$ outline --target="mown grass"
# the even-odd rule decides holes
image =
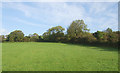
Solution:
[[[118,71],[118,50],[115,48],[104,48],[91,46],[77,45],[70,44],[56,43],[37,42],[20,42],[18,43],[2,43],[2,66],[3,71]]]

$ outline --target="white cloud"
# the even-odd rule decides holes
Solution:
[[[2,28],[0,30],[0,35],[8,35],[9,33],[6,29]]]
[[[48,26],[43,24],[38,24],[28,21],[15,17],[14,18],[16,19],[13,19],[21,23],[18,24],[30,25],[40,27],[42,28]]]
[[[59,3],[54,2],[52,3],[48,3],[50,2],[44,3],[39,2],[37,3],[31,3],[33,4],[32,6],[24,4],[25,3],[6,3],[5,7],[12,8],[20,11],[24,13],[25,16],[39,21],[40,22],[44,23],[42,24],[37,24],[29,21],[18,18],[16,20],[22,23],[29,25],[37,26],[39,27],[43,26],[44,27],[49,26],[64,25],[62,26],[66,27],[74,20],[78,19],[82,19],[86,22],[88,26],[93,26],[97,24],[95,23],[99,23],[97,28],[98,30],[101,29],[106,29],[107,26],[114,27],[116,28],[118,24],[117,23],[117,16],[116,12],[114,12],[117,8],[113,11],[113,8],[111,8],[111,4],[109,3],[97,3],[99,2],[93,3],[83,3],[87,5],[85,6],[88,6],[88,10],[84,9],[86,8],[80,4],[79,5],[78,7],[76,4],[61,3],[57,2]],[[45,24],[47,25],[42,25]],[[109,16],[109,20],[108,18]]]
[[[93,13],[98,14],[105,11],[106,10],[108,6],[104,5],[106,3],[94,3],[90,4],[90,13]]]
[[[114,30],[118,30],[118,16],[117,3],[88,3],[87,5],[89,6],[88,17],[89,18],[84,19],[90,24],[90,28],[92,25],[93,28],[91,30],[95,29],[94,30],[94,31],[99,30],[104,30],[108,27],[114,29]],[[93,27],[96,26],[98,27]]]
[[[83,18],[83,16],[85,12],[84,8],[81,6],[77,7],[76,5],[69,5],[65,3],[32,3],[37,6],[34,7],[30,6],[20,3],[6,3],[8,4],[4,5],[6,7],[15,9],[20,11],[24,13],[25,16],[36,19],[37,20],[39,20],[45,23],[46,25],[47,23],[45,22],[51,22],[51,24],[57,24],[63,22],[64,22],[64,26],[65,24],[69,25],[72,20],[79,19]],[[44,17],[43,15],[44,13]],[[41,16],[41,20],[40,18]]]
[[[3,2],[118,2],[120,0],[3,0]]]
[[[43,5],[40,3],[35,3],[35,5],[40,9],[36,14],[35,12],[33,18],[38,19],[46,24],[48,24],[49,21],[51,24],[60,24],[61,23],[65,26],[69,25],[72,21],[78,19],[82,19],[84,17],[85,9],[81,6],[77,7],[76,5],[73,5],[65,3],[43,3]],[[45,16],[42,15],[43,13],[44,15]],[[41,18],[41,19],[38,18],[42,17]]]
[[[104,21],[104,24],[97,26],[101,29],[104,30],[108,28],[108,27],[114,29],[114,30],[118,30],[118,22],[117,24],[118,20],[114,19],[109,19],[109,21]]]
[[[25,5],[21,3],[7,3],[2,5],[5,5],[2,7],[5,7],[15,9],[20,11],[24,13],[25,16],[30,17],[32,13],[30,13],[35,11],[33,10],[37,10],[35,8]]]

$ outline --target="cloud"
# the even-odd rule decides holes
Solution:
[[[118,2],[120,0],[3,0],[3,2]]]
[[[8,35],[9,33],[6,29],[2,28],[0,30],[0,35]]]
[[[11,8],[17,10],[18,10],[24,13],[25,16],[30,17],[32,13],[30,12],[33,12],[35,9],[36,11],[36,9],[30,6],[28,6],[22,3],[16,3],[12,2],[14,3],[3,3],[3,7],[6,8],[4,7]]]
[[[15,17],[13,17],[15,18],[13,19],[17,21],[21,23],[19,24],[29,25],[33,26],[40,27],[42,28],[48,26],[43,24],[38,24],[28,21]]]
[[[30,18],[32,19],[40,22],[40,24],[36,24],[36,22],[34,22],[27,20],[27,19],[15,18],[16,20],[17,21],[27,25],[42,27],[42,28],[46,27],[50,27],[60,25],[66,28],[68,27],[73,20],[79,19],[83,19],[88,26],[92,31],[94,31],[102,29],[103,30],[107,28],[105,27],[110,27],[114,29],[116,29],[118,24],[117,21],[118,20],[117,15],[117,3],[102,3],[97,2],[87,3],[74,3],[58,2],[46,2],[40,3],[42,2],[24,3],[16,3],[12,2],[14,3],[5,3],[3,4],[4,8],[11,8],[17,10],[21,12],[25,15],[25,18],[27,17],[29,19]],[[96,28],[93,26],[97,26]]]
[[[93,29],[90,30],[94,31],[99,30],[104,30],[108,27],[113,29],[114,30],[118,30],[118,13],[117,6],[118,8],[117,3],[101,3],[103,2],[99,3],[95,2],[97,3],[89,3],[85,4],[87,5],[89,9],[88,8],[89,12],[88,10],[88,15],[87,16],[89,17],[84,19],[87,21],[89,27]]]
[[[15,9],[23,13],[24,13],[25,16],[31,18],[36,19],[34,20],[38,20],[44,23],[44,24],[48,24],[50,22],[55,25],[59,23],[63,22],[65,26],[67,23],[67,25],[71,23],[70,22],[74,19],[75,21],[75,19],[79,19],[83,17],[84,9],[82,6],[77,7],[76,5],[70,5],[69,3],[69,5],[66,3],[32,3],[35,5],[33,6],[26,5],[22,3],[7,3],[3,5],[5,6],[4,7]]]
[[[48,6],[42,7],[45,6],[40,4],[42,3],[36,3],[35,5],[39,6],[37,7],[41,9],[39,12],[40,16],[42,17],[41,21],[43,21],[45,23],[51,21],[52,24],[57,24],[62,22],[64,26],[65,25],[69,25],[71,21],[75,20],[76,19],[81,19],[82,18],[84,14],[83,14],[85,11],[83,7],[81,6],[77,7],[76,5],[73,5],[65,3],[46,3],[44,4]],[[41,14],[44,14],[44,16],[41,16]],[[37,17],[39,15],[36,15],[36,19]],[[43,10],[45,11],[42,11]]]
[[[93,3],[91,4],[90,5],[90,13],[93,13],[98,14],[105,11],[107,8],[108,7],[110,6],[106,6],[105,3]],[[107,5],[108,5],[108,4],[107,3]]]
[[[117,24],[118,20],[114,19],[109,19],[109,21],[104,21],[103,20],[104,24],[97,26],[102,30],[104,30],[108,28],[108,27],[114,29],[114,30],[118,30],[118,22]]]

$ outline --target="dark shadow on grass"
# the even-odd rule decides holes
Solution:
[[[72,45],[81,46],[90,48],[91,49],[99,49],[99,51],[113,51],[118,52],[118,48],[116,47],[111,47],[107,45],[108,46],[103,46],[92,44],[93,45],[89,44],[82,44],[70,43],[65,43],[63,44]]]

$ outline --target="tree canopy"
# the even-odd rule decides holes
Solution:
[[[60,40],[60,37],[64,36],[63,30],[64,32],[65,29],[61,26],[55,26],[57,27],[53,27],[47,30],[48,31],[43,34],[43,39],[45,39],[47,41],[56,41]]]
[[[24,33],[20,30],[16,30],[12,32],[8,35],[8,40],[12,42],[22,42],[24,38]]]
[[[119,31],[114,31],[110,28],[108,28],[104,31],[97,31],[93,33],[88,32],[91,30],[89,29],[88,29],[86,24],[85,24],[83,20],[76,20],[72,22],[68,28],[66,32],[68,33],[65,34],[64,32],[65,30],[66,29],[61,26],[57,26],[50,28],[45,32],[41,35],[41,36],[36,33],[31,34],[27,36],[24,36],[24,33],[20,30],[16,30],[12,32],[8,35],[1,35],[0,37],[0,41],[5,42],[7,41],[12,42],[57,42],[72,43],[88,44],[93,44],[108,45],[109,43],[109,46],[117,46],[119,42],[120,42],[118,38],[120,38],[120,36]]]
[[[87,29],[87,25],[85,24],[83,20],[75,20],[75,22],[74,20],[70,26],[69,26],[67,30],[67,34],[71,36],[69,37],[78,37],[78,36],[83,34],[85,32],[89,31],[89,29]]]

